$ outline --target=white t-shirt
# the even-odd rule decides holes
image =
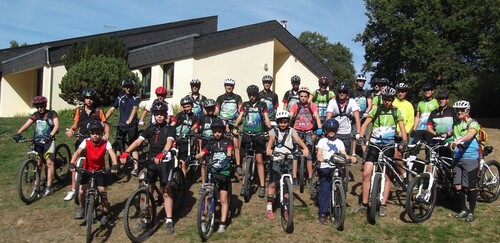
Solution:
[[[331,99],[328,104],[327,111],[332,113],[334,118],[339,122],[339,129],[337,133],[340,134],[351,134],[351,121],[348,117],[343,115],[339,116],[334,116],[340,114],[339,106],[337,104],[337,100],[335,99]],[[353,113],[360,110],[359,106],[355,100],[351,98],[349,98],[347,102],[347,107],[345,107],[344,108],[345,104],[340,106],[343,111],[345,108],[345,114],[349,114],[352,118]]]
[[[325,160],[329,160],[334,153],[340,153],[341,151],[345,151],[345,147],[342,141],[338,139],[331,140],[325,137],[319,140],[317,145],[316,148],[321,149],[322,149],[322,153],[321,155],[324,161]],[[322,162],[320,166],[320,168],[331,168],[334,167],[327,163],[323,162]]]
[[[174,116],[173,112],[173,108],[171,104],[168,102],[167,101],[168,106],[167,104],[168,111],[167,109],[167,115],[168,117],[172,117]],[[157,99],[150,99],[146,105],[145,108],[147,111],[151,111],[152,106],[154,102]],[[155,123],[155,119],[154,116],[151,115],[151,124]]]

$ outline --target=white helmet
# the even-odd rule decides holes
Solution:
[[[235,80],[231,78],[226,78],[224,81],[225,86],[226,84],[235,85]]]
[[[385,86],[381,91],[381,95],[384,96],[389,96],[394,97],[396,93],[396,90],[393,88],[389,86]]]
[[[362,74],[358,74],[356,78],[356,80],[361,80],[366,81],[366,79],[364,75]]]
[[[310,93],[310,89],[307,87],[300,87],[298,91],[298,93],[305,92],[309,93],[307,94],[309,95]]]
[[[460,101],[456,101],[453,105],[453,108],[463,108],[467,110],[471,109],[470,108],[470,103],[468,101],[464,100],[458,100]]]
[[[286,110],[280,110],[282,111],[278,111],[276,114],[276,120],[282,119],[285,118],[290,119],[290,115],[288,111]]]

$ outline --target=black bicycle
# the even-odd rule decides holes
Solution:
[[[133,159],[131,158],[127,159],[125,163],[122,164],[119,159],[120,156],[125,150],[128,146],[127,145],[132,138],[129,138],[127,130],[123,129],[124,125],[120,124],[112,127],[116,128],[116,135],[115,140],[112,144],[112,147],[116,154],[119,167],[117,173],[112,175],[118,180],[122,180],[125,176],[130,176],[133,166]],[[147,141],[144,141],[140,146],[135,149],[135,151],[144,153],[146,149],[147,149],[149,145]],[[110,167],[112,162],[111,158],[108,158],[108,162]],[[136,133],[141,134],[143,130],[140,130]]]
[[[189,169],[186,173],[186,178],[191,178],[189,179],[196,182],[196,178],[200,175],[200,166],[201,164],[199,160],[192,159],[195,158],[193,157],[197,154],[198,142],[198,138],[201,136],[198,134],[180,134],[175,140],[179,139],[186,142],[188,146],[187,147],[187,161],[185,161],[186,165]]]
[[[304,188],[306,184],[306,178],[308,178],[307,167],[307,157],[303,156],[302,157],[302,152],[299,146],[296,146],[294,153],[297,157],[297,172],[299,189],[300,193],[304,193]],[[312,134],[312,132],[305,132],[297,131],[298,134],[302,141],[306,142],[306,137],[310,134]],[[312,148],[309,146],[310,153],[313,153]]]
[[[256,153],[255,149],[255,144],[258,139],[265,139],[268,135],[264,133],[242,132],[240,134],[249,138],[250,142],[248,144],[250,145],[246,148],[245,155],[243,160],[245,168],[243,179],[242,192],[245,202],[249,202],[251,195],[252,187],[254,183],[258,183],[258,176],[256,166],[256,159],[255,157]]]

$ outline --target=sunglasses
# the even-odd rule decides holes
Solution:
[[[383,98],[383,101],[390,101],[390,102],[394,101],[394,98]]]
[[[455,108],[455,110],[457,113],[460,112],[464,112],[467,110],[464,108]]]
[[[348,94],[348,91],[337,91],[338,94]]]
[[[36,105],[35,108],[40,109],[41,108],[45,108],[45,106],[43,105]]]
[[[100,131],[90,131],[89,133],[92,135],[100,135],[103,133]]]

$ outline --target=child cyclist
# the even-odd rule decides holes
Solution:
[[[232,140],[224,136],[226,130],[226,126],[221,119],[216,119],[211,125],[211,129],[213,133],[213,138],[207,142],[201,152],[196,155],[195,159],[200,159],[206,155],[210,155],[214,164],[212,164],[211,170],[213,181],[218,184],[218,187],[220,191],[221,213],[221,222],[218,231],[220,233],[224,233],[226,228],[226,221],[228,216],[229,206],[228,198],[232,195],[229,195],[229,190],[231,181],[230,178],[230,170],[232,162],[233,145]]]
[[[284,110],[277,112],[276,117],[277,127],[270,130],[269,135],[269,140],[266,149],[266,155],[271,156],[274,151],[284,153],[292,153],[293,149],[295,143],[299,145],[302,149],[303,156],[308,156],[309,152],[306,144],[299,137],[295,129],[289,126],[290,118],[289,111]],[[276,189],[276,183],[279,183],[281,176],[281,169],[280,164],[273,160],[272,165],[270,183],[268,187],[266,210],[266,217],[271,220],[275,218],[274,215],[272,205],[275,197]]]
[[[345,149],[344,143],[336,137],[339,127],[339,123],[335,118],[327,119],[322,126],[323,133],[327,135],[319,140],[317,146],[317,158],[320,168],[319,166],[318,174],[320,183],[319,187],[318,206],[319,204],[318,217],[318,222],[321,224],[327,224],[327,218],[329,210],[329,206],[331,195],[331,174],[334,169],[329,163],[324,161],[330,159],[335,154],[341,154],[345,156],[345,158],[350,159],[353,163],[357,162],[355,156],[348,156]]]
[[[200,133],[201,137],[198,141],[198,146],[200,152],[207,143],[211,140],[213,136],[213,132],[210,126],[219,119],[215,113],[216,101],[212,99],[208,99],[203,102],[203,107],[205,110],[205,112],[200,119]],[[203,165],[201,168],[201,174],[202,184],[205,183],[205,168]]]
[[[165,202],[166,226],[167,234],[172,234],[174,230],[172,218],[173,212],[173,201],[169,184],[170,174],[174,164],[171,160],[171,156],[169,152],[173,144],[175,135],[175,128],[171,126],[168,126],[168,106],[163,102],[156,102],[150,109],[155,119],[155,122],[146,128],[139,136],[124,152],[120,157],[121,162],[124,163],[134,149],[138,147],[147,139],[149,143],[149,157],[154,164],[148,164],[148,178],[159,178],[164,201]]]
[[[75,163],[83,150],[86,150],[86,158],[83,164],[83,169],[90,171],[97,171],[105,168],[105,162],[106,150],[109,154],[112,161],[111,173],[116,173],[118,168],[117,163],[116,156],[109,141],[103,139],[104,128],[104,124],[99,121],[95,120],[88,123],[87,128],[90,134],[90,138],[85,139],[79,146],[72,157],[68,168],[73,172],[75,171],[76,167]],[[102,211],[103,215],[101,218],[101,225],[107,225],[109,220],[110,206],[107,195],[104,174],[99,174],[96,178],[96,182],[101,199]],[[75,219],[82,219],[84,216],[84,208],[83,208],[85,200],[84,196],[87,189],[90,176],[87,174],[83,174],[80,183],[80,187],[78,191],[78,196],[80,208],[77,211],[75,215]]]

